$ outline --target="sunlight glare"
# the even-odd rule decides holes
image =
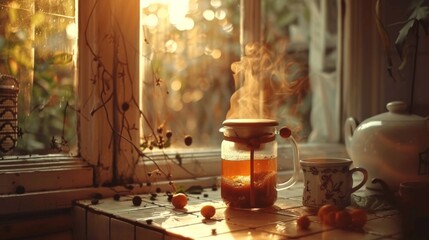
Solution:
[[[210,3],[211,6],[215,8],[218,8],[222,6],[222,4],[221,0],[211,0]]]
[[[200,101],[203,97],[204,95],[202,91],[200,90],[195,90],[194,92],[193,90],[192,97],[192,101],[196,102]]]
[[[176,80],[178,79],[174,80],[173,80],[171,84],[171,89],[174,91],[179,91],[182,87],[182,82],[181,84],[180,80]]]
[[[204,50],[204,54],[207,55],[211,55],[213,51],[213,49],[208,46],[206,46]]]
[[[194,20],[187,16],[190,11],[190,0],[141,0],[140,3],[142,8],[147,8],[149,12],[155,13],[152,17],[152,14],[146,17],[148,19],[144,19],[144,25],[146,25],[151,29],[159,26],[162,19],[168,18],[169,23],[174,26],[180,31],[185,31],[194,29],[195,24]],[[197,8],[196,4],[193,4],[192,7]]]
[[[66,35],[68,39],[75,39],[77,38],[78,30],[77,25],[74,23],[70,23],[72,24],[68,24],[66,28]]]
[[[214,49],[211,54],[212,58],[214,59],[218,59],[220,58],[222,54],[221,50],[217,49]]]
[[[158,18],[155,14],[151,14],[147,16],[143,19],[144,25],[148,26],[150,28],[156,28],[158,25]]]
[[[142,8],[146,8],[153,4],[167,4],[171,1],[169,0],[142,0],[140,1],[140,5]]]
[[[159,8],[157,12],[156,16],[157,15],[159,19],[164,19],[168,18],[168,12],[166,8],[160,8],[160,10]]]
[[[183,104],[179,99],[175,99],[171,98],[171,101],[168,101],[167,104],[172,110],[177,112],[182,110],[183,108]]]
[[[195,24],[193,19],[188,17],[184,17],[186,18],[181,19],[181,21],[176,24],[175,23],[176,28],[180,31],[184,31],[193,29]]]
[[[226,25],[225,23],[222,27],[223,30],[227,33],[231,34],[233,31],[233,25],[231,23],[227,23]]]
[[[181,23],[186,16],[189,10],[189,0],[170,0],[168,6],[169,4],[169,20],[172,25],[175,25]]]
[[[224,10],[220,9],[218,10],[216,10],[215,15],[215,16],[218,20],[222,20],[225,19],[226,15],[226,12]]]
[[[206,21],[211,21],[213,20],[215,16],[214,12],[210,9],[208,9],[204,11],[203,14],[204,19],[208,20]]]
[[[176,52],[178,46],[177,45],[176,41],[169,39],[171,40],[168,40],[165,44],[165,48],[167,52],[172,53]]]

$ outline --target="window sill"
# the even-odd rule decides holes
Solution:
[[[0,162],[0,187],[4,195],[0,195],[0,216],[5,216],[58,210],[72,207],[73,201],[94,198],[95,194],[105,197],[112,197],[115,193],[128,194],[136,194],[152,192],[159,188],[163,191],[171,190],[170,182],[161,180],[148,184],[137,184],[125,186],[105,187],[93,187],[92,168],[79,159],[63,162],[60,158],[56,161],[44,159],[34,160],[21,160],[9,160]],[[220,151],[215,151],[183,154],[183,164],[177,169],[171,171],[180,175],[185,169],[194,169],[198,168],[201,174],[193,177],[187,177],[186,173],[176,179],[174,183],[176,187],[185,189],[194,185],[205,187],[210,187],[216,184],[220,171]],[[305,158],[325,156],[348,157],[343,144],[300,144],[300,159]],[[19,194],[14,193],[17,185],[24,185],[27,193]],[[19,164],[14,167],[14,163]],[[288,168],[283,170],[287,172]]]
[[[27,193],[66,189],[84,187],[88,187],[93,185],[93,168],[86,163],[82,159],[61,155],[50,155],[48,156],[14,157],[4,158],[0,161],[0,194],[6,194]]]
[[[152,153],[147,154],[156,164],[149,162],[145,162],[138,165],[136,169],[135,176],[137,182],[142,182],[149,181],[146,173],[155,171],[160,166],[164,173],[171,173],[174,180],[179,180],[219,176],[221,171],[221,164],[219,163],[221,156],[220,149],[211,149],[201,149],[197,151],[187,149],[179,150],[173,150],[155,151]],[[348,157],[348,155],[343,144],[335,143],[301,143],[299,146],[299,159],[324,156]],[[292,155],[290,146],[283,145],[279,145],[278,167],[279,171],[286,171],[294,168],[291,159],[292,159]],[[168,181],[162,176],[157,176],[157,181]],[[180,152],[180,165],[177,159],[177,153]]]

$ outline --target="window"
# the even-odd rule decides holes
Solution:
[[[76,0],[57,1],[31,0],[6,0],[0,2],[0,73],[15,77],[19,83],[18,105],[18,112],[17,116],[19,129],[14,129],[19,137],[15,148],[6,153],[0,152],[0,169],[2,185],[0,189],[0,194],[8,194],[36,192],[93,186],[93,169],[77,156],[77,130],[76,126],[78,113],[76,93],[77,37],[78,26]]]
[[[61,168],[89,166],[94,168],[95,185],[107,185],[132,182],[148,182],[163,180],[215,176],[219,174],[219,144],[222,137],[218,130],[229,108],[230,98],[236,87],[231,70],[231,64],[240,60],[243,46],[239,37],[249,40],[260,38],[271,45],[274,61],[289,55],[296,63],[290,71],[296,78],[287,79],[293,82],[312,67],[307,65],[312,51],[311,38],[312,32],[306,31],[312,23],[311,18],[305,18],[309,12],[319,12],[320,6],[316,3],[305,4],[301,1],[255,1],[253,5],[246,1],[216,1],[190,0],[181,5],[174,5],[176,12],[185,24],[171,24],[167,18],[168,7],[183,1],[126,1],[79,1],[77,9],[79,19],[51,13],[53,19],[67,23],[62,31],[73,29],[73,23],[78,23],[77,52],[74,43],[62,49],[66,54],[59,54],[57,60],[69,69],[76,70],[74,61],[78,54],[77,85],[72,80],[67,95],[70,99],[61,101],[61,112],[55,115],[63,121],[65,105],[69,108],[67,114],[76,114],[78,132],[67,139],[78,139],[79,155],[64,165],[54,165]],[[304,142],[310,138],[310,123],[311,96],[303,91],[302,99],[304,103],[301,108],[296,108],[294,99],[279,112],[283,116],[291,111],[296,113],[284,119],[286,124],[302,130],[298,136]],[[161,135],[165,136],[170,128],[173,132],[172,147],[155,151],[148,150],[150,144]],[[257,28],[245,21],[240,26],[240,10],[251,20],[255,20],[252,11],[261,12],[261,29]],[[325,52],[325,48],[336,44],[324,44],[320,46],[314,43],[321,59],[325,59],[326,52],[335,56],[333,48]],[[64,159],[63,155],[43,156],[44,162]],[[193,144],[188,148],[182,141],[186,135],[192,136]],[[333,71],[328,64],[319,71]],[[166,174],[160,176],[147,173],[158,173],[159,168]],[[284,44],[283,38],[287,32],[289,44]],[[9,8],[14,1],[10,0],[2,8]],[[93,180],[86,169],[84,177]],[[88,186],[87,181],[74,187]],[[4,191],[9,193],[16,189],[12,187]],[[76,88],[76,95],[71,94],[71,88]],[[328,39],[323,34],[316,39]],[[239,34],[242,27],[247,34]],[[28,28],[38,34],[37,28]],[[68,10],[72,9],[71,5],[64,5]],[[47,190],[39,187],[33,191]],[[334,30],[329,38],[334,39]],[[302,85],[303,89],[308,90],[308,86]],[[156,11],[160,16],[153,17]],[[54,10],[42,10],[49,13]],[[159,21],[157,25],[150,21]],[[155,144],[154,149],[160,148]]]
[[[174,168],[175,177],[189,178],[215,175],[219,159],[218,149],[223,137],[218,131],[226,117],[237,118],[239,113],[232,113],[228,111],[235,103],[236,89],[243,89],[239,79],[234,79],[232,68],[241,67],[253,60],[251,55],[242,55],[247,45],[248,52],[251,48],[259,54],[263,51],[267,60],[273,64],[267,65],[258,74],[263,77],[270,78],[276,86],[272,93],[265,94],[278,96],[270,106],[266,105],[264,109],[258,105],[254,108],[265,112],[271,110],[277,114],[253,115],[253,117],[272,118],[279,120],[281,125],[286,125],[292,128],[295,136],[302,143],[311,142],[338,142],[340,132],[337,117],[339,112],[338,105],[326,109],[319,105],[321,114],[314,117],[319,124],[314,132],[310,124],[312,105],[326,100],[328,105],[339,101],[339,93],[335,69],[336,61],[336,1],[319,5],[317,1],[213,1],[141,1],[142,43],[141,65],[142,75],[142,109],[152,125],[147,127],[147,119],[143,118],[143,146],[155,149],[146,153],[152,158],[171,162],[166,169]],[[163,134],[170,129],[174,130],[170,148],[157,151],[159,143],[156,136],[160,135],[167,140]],[[331,88],[311,93],[310,85],[325,82]],[[192,149],[186,148],[182,140],[188,133],[193,139]],[[261,66],[259,57],[250,72],[255,77],[259,77],[252,71]],[[325,21],[320,21],[322,15],[328,15]],[[309,71],[313,79],[311,84],[308,78]],[[143,170],[139,176],[146,176]],[[308,17],[314,13],[315,19]],[[150,161],[145,160],[145,164],[150,165]],[[322,31],[309,31],[310,28]],[[325,95],[323,91],[332,91]],[[193,147],[199,147],[196,153]],[[265,45],[252,44],[260,42]],[[173,149],[179,147],[180,151]]]
[[[304,16],[309,7],[303,1],[258,1],[254,10],[262,13],[248,18],[255,22],[260,22],[261,29],[246,22],[245,28],[241,24],[240,1],[142,1],[142,52],[141,60],[145,71],[142,77],[142,108],[156,129],[160,126],[174,131],[172,144],[183,148],[181,138],[189,134],[193,137],[193,147],[217,147],[222,139],[219,129],[226,117],[238,117],[238,113],[228,112],[236,101],[230,97],[241,85],[235,77],[247,70],[241,70],[234,75],[231,66],[244,66],[244,61],[249,61],[253,56],[245,56],[243,63],[239,63],[245,43],[240,44],[240,32],[253,32],[258,35],[258,39],[248,39],[248,49],[253,48],[259,55],[263,50],[267,60],[272,61],[272,66],[264,66],[259,74],[272,78],[277,87],[284,87],[284,90],[274,92],[278,96],[269,107],[278,114],[269,116],[294,129],[294,136],[305,142],[311,130],[309,123],[310,100],[308,78],[302,77],[308,75],[308,59],[309,35],[308,31],[309,19]],[[147,122],[143,122],[144,135],[150,139],[143,139],[145,146],[156,148],[149,137],[154,130],[148,129]],[[262,67],[257,60],[254,67]],[[264,46],[251,43],[264,42]],[[267,116],[254,116],[252,118],[263,117]],[[249,91],[260,92],[256,89]]]
[[[31,0],[21,1],[7,0],[0,3],[0,19],[1,23],[0,32],[0,73],[10,75],[16,78],[19,84],[18,105],[18,128],[14,130],[20,133],[16,147],[7,155],[18,155],[58,153],[76,153],[77,136],[76,131],[76,111],[74,107],[76,103],[75,92],[76,83],[75,78],[77,54],[77,28],[75,0],[59,1],[37,1]]]
[[[242,45],[237,45],[240,41],[237,33],[240,28],[240,18],[231,13],[240,12],[240,6],[250,2],[226,1],[201,1],[197,8],[194,1],[187,1],[188,13],[179,15],[182,9],[177,6],[172,7],[185,24],[172,24],[168,18],[169,5],[178,1],[166,1],[148,2],[120,4],[113,1],[110,6],[106,3],[96,2],[95,7],[81,9],[80,46],[80,79],[88,79],[89,86],[82,85],[80,89],[81,98],[86,104],[82,105],[81,112],[93,112],[89,120],[82,118],[81,133],[91,132],[98,129],[95,133],[81,138],[80,149],[83,157],[96,166],[100,159],[114,159],[110,161],[103,161],[103,167],[98,168],[97,176],[106,180],[122,182],[131,177],[137,182],[150,182],[154,180],[153,173],[161,167],[163,176],[157,176],[157,180],[168,178],[173,174],[175,179],[214,176],[219,173],[219,144],[222,136],[218,131],[229,107],[230,96],[236,90],[230,68],[232,63],[240,59]],[[274,37],[266,42],[276,43],[275,50],[281,58],[285,54],[292,55],[297,62],[301,61],[303,67],[297,70],[298,75],[306,66],[310,47],[308,33],[298,31],[304,29],[312,23],[292,14],[291,20],[295,25],[289,28],[289,19],[283,19],[284,23],[276,29],[262,29],[256,36],[264,36],[261,31],[272,32]],[[280,17],[290,5],[281,3],[263,5],[243,11],[261,11],[261,21],[267,21],[266,26],[278,21],[269,13],[276,10]],[[173,132],[172,144],[181,147],[180,151],[171,148],[141,152],[140,143],[144,147],[158,149],[160,144],[158,135],[162,135],[163,139],[167,139],[166,132],[170,128]],[[292,13],[311,11],[318,11],[319,6],[315,3],[308,6],[299,1],[291,1],[297,9],[288,9]],[[289,31],[293,34],[294,47],[284,48],[282,34]],[[302,117],[309,123],[310,98],[306,97]],[[325,46],[315,45],[320,61],[325,59]],[[191,147],[184,146],[182,139],[189,134],[193,137],[193,143]],[[314,73],[335,82],[335,74],[324,75],[316,71]],[[332,64],[324,64],[318,71],[332,71]],[[249,33],[257,29],[248,24],[245,31]],[[143,143],[138,126],[143,121]],[[99,12],[112,13],[113,17],[107,19]],[[136,104],[141,89],[142,106]],[[115,128],[115,137],[104,130]],[[304,131],[303,139],[308,138],[309,128]],[[339,120],[331,122],[325,121],[327,125],[336,124]],[[145,115],[140,115],[138,110],[141,107]],[[259,6],[259,1],[251,1],[255,6]],[[335,39],[335,30],[329,39]],[[286,112],[294,108],[292,107],[282,109]],[[329,37],[322,34],[317,39]],[[215,15],[212,20],[210,10]],[[335,56],[331,48],[328,52]],[[205,149],[214,145],[215,149]],[[105,60],[113,57],[111,62]],[[155,12],[162,16],[155,16]],[[329,46],[336,45],[330,42]],[[330,93],[332,97],[338,96]]]

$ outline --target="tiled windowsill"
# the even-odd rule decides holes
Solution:
[[[303,184],[299,182],[291,188],[280,192],[274,207],[257,211],[233,210],[226,207],[220,197],[220,190],[205,189],[203,193],[195,195],[189,194],[189,201],[185,210],[178,210],[174,209],[164,193],[158,193],[156,197],[151,199],[151,194],[140,195],[144,202],[138,207],[132,205],[132,195],[122,196],[118,202],[111,198],[102,199],[96,204],[92,204],[90,200],[78,201],[74,207],[75,231],[75,239],[208,239],[303,239],[307,240],[314,239],[401,239],[401,222],[399,211],[390,209],[381,211],[371,212],[368,217],[368,221],[361,231],[350,231],[322,225],[314,214],[310,216],[311,224],[308,230],[300,230],[296,225],[296,219],[303,214],[311,214],[301,203]],[[216,215],[211,220],[205,220],[200,214],[200,208],[208,202],[217,208]],[[366,194],[364,188],[356,194],[362,196]]]

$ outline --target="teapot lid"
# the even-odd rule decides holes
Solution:
[[[386,106],[388,112],[383,113],[370,118],[372,120],[394,121],[419,121],[426,120],[426,119],[420,116],[414,114],[410,114],[408,111],[408,107],[406,103],[401,101],[392,101],[394,102],[389,102]]]

